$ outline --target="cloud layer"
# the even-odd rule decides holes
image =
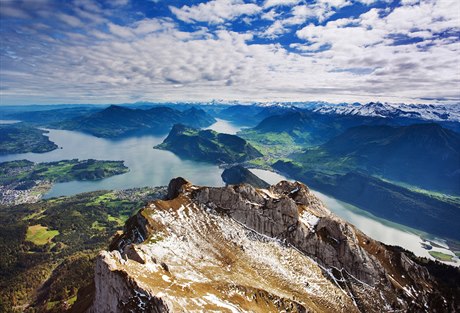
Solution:
[[[266,1],[212,0],[192,5],[175,1],[106,1],[77,0],[65,4],[52,0],[18,1],[1,3],[0,10],[1,22],[1,104],[28,103],[112,103],[142,101],[207,101],[214,99],[257,101],[304,101],[319,100],[340,102],[380,100],[394,102],[460,102],[460,3],[456,0],[403,0],[398,4],[371,0]]]

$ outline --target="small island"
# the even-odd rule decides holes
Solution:
[[[104,161],[91,159],[87,160],[82,160],[75,159],[44,163],[36,163],[26,160],[19,160],[0,163],[0,204],[6,205],[13,204],[37,202],[51,187],[53,183],[73,181],[97,180],[116,175],[125,173],[130,170],[125,166],[123,161]]]
[[[228,163],[227,164],[242,162],[263,156],[260,152],[245,140],[235,135],[219,133],[212,130],[200,130],[180,124],[174,125],[166,139],[159,145],[154,148],[167,150],[171,151],[183,157],[202,161],[206,161],[218,164]]]
[[[44,135],[47,131],[24,125],[25,124],[8,124],[4,125],[0,125],[0,155],[34,152],[35,153],[42,153],[51,151],[57,149],[58,147],[54,142],[50,141],[48,137]]]

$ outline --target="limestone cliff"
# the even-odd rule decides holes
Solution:
[[[256,189],[248,184],[217,188],[193,186],[181,177],[170,182],[167,199],[154,201],[128,221],[124,233],[117,236],[111,246],[111,251],[102,251],[98,258],[95,275],[95,300],[88,312],[292,312],[449,312],[458,309],[453,302],[441,295],[437,284],[426,268],[416,263],[402,252],[388,247],[367,237],[353,226],[336,217],[301,183],[282,182],[267,189]]]

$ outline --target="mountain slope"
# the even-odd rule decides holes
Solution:
[[[304,155],[299,155],[297,159],[305,163],[311,163],[314,159],[320,164],[329,158],[347,160],[347,162],[370,173],[380,175],[386,178],[411,184],[427,189],[439,190],[456,194],[460,194],[460,135],[435,124],[417,124],[415,125],[398,127],[382,126],[361,126],[349,129],[342,134],[332,139],[318,149],[306,150]]]
[[[195,127],[205,127],[211,125],[216,120],[201,109],[192,108],[184,111],[180,111],[167,107],[154,107],[146,110],[134,109],[113,105],[103,110],[92,114],[79,117],[60,123],[55,124],[55,126],[64,129],[75,130],[89,133],[98,137],[116,137],[125,136],[138,133],[154,133],[158,134],[168,132],[173,125],[177,123],[183,123]]]
[[[388,120],[378,117],[356,116],[351,116],[331,115],[318,113],[303,109],[292,108],[287,113],[270,116],[261,121],[257,126],[245,132],[255,131],[259,134],[280,134],[285,133],[292,137],[296,143],[304,145],[315,145],[324,143],[328,140],[338,135],[350,127],[361,125],[376,125],[389,124]]]
[[[97,257],[94,301],[88,312],[130,312],[226,311],[279,312],[380,312],[384,311],[421,312],[429,311],[448,312],[458,310],[458,286],[450,290],[423,266],[416,263],[403,251],[383,245],[369,238],[352,226],[332,215],[303,184],[282,182],[265,190],[255,189],[249,185],[215,188],[193,186],[180,177],[169,183],[167,200],[158,200],[150,204],[129,220],[124,233],[115,238],[110,251],[104,251]]]
[[[267,117],[275,115],[281,115],[289,112],[293,112],[299,110],[296,108],[291,106],[279,105],[267,105],[265,106],[253,104],[251,105],[240,105],[231,105],[217,113],[220,118],[242,124],[247,125],[255,126]]]
[[[28,110],[10,113],[4,114],[9,118],[36,125],[48,125],[60,122],[85,115],[87,115],[101,110],[98,106],[92,106],[88,107],[84,106],[78,106],[69,108],[47,109],[39,110],[41,106],[37,106],[37,111],[28,111]]]
[[[337,132],[335,125],[329,123],[325,123],[320,119],[315,118],[314,114],[304,111],[297,111],[280,115],[276,115],[268,117],[259,123],[254,129],[256,131],[260,133],[286,133],[293,137],[296,142],[308,144],[314,144],[321,143],[323,138],[330,137]]]
[[[180,124],[174,125],[166,139],[157,148],[169,150],[181,156],[202,161],[207,161],[215,163],[230,163],[241,162],[262,156],[261,153],[243,139],[235,135],[224,134],[209,130],[199,130]]]
[[[345,202],[352,204],[377,216],[388,220],[430,233],[438,236],[460,240],[460,222],[457,217],[460,209],[460,203],[438,198],[418,192],[357,172],[351,172],[344,174],[335,174],[331,175],[319,172],[305,171],[297,165],[287,161],[278,161],[272,166],[277,170],[303,182],[321,192],[325,193]]]

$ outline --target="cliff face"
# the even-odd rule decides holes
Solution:
[[[334,216],[303,184],[282,182],[267,189],[256,189],[248,185],[215,188],[194,186],[179,177],[170,183],[167,200],[156,200],[129,220],[124,233],[117,236],[111,246],[112,252],[102,251],[97,260],[95,280],[96,291],[94,303],[88,312],[178,312],[182,311],[267,312],[376,312],[402,311],[421,312],[437,310],[447,312],[453,308],[439,293],[436,283],[425,268],[415,263],[403,253],[387,247],[369,238],[349,224]]]

